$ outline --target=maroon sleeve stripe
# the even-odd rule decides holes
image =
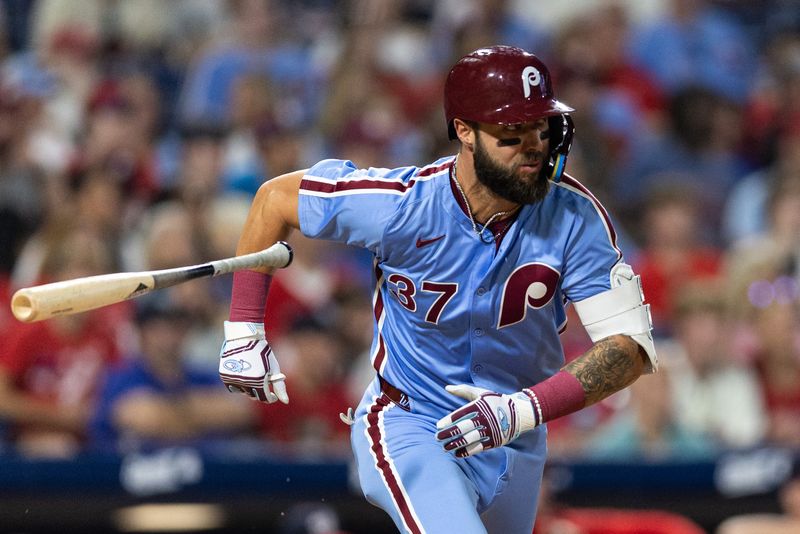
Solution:
[[[585,196],[595,205],[595,207],[602,217],[609,234],[612,247],[617,251],[619,259],[622,257],[622,253],[617,244],[617,235],[607,210],[591,192],[591,191],[576,179],[564,173],[560,182],[580,191]]]
[[[387,179],[387,180],[364,178],[360,179],[344,179],[331,182],[329,181],[316,180],[313,175],[306,175],[301,182],[300,189],[314,192],[330,194],[337,192],[367,190],[381,190],[405,192],[411,188],[416,184],[418,178],[427,178],[447,169],[452,165],[452,160],[439,165],[423,167],[407,182],[396,180]]]
[[[431,166],[424,167],[417,172],[416,176],[420,177],[424,177],[436,174],[442,171],[451,167],[454,160],[445,162],[439,165]]]
[[[316,181],[310,178],[304,178],[301,182],[300,188],[303,190],[324,193],[333,193],[343,191],[372,190],[384,190],[404,192],[411,188],[415,184],[415,180],[410,180],[407,184],[395,181],[367,180],[338,181],[334,183]]]

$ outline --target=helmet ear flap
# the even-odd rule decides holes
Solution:
[[[548,118],[550,133],[550,149],[549,160],[547,165],[543,171],[549,180],[556,182],[560,181],[566,162],[567,157],[571,146],[574,134],[574,123],[571,117],[567,114],[563,114]]]

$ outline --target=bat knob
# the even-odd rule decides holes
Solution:
[[[30,322],[34,320],[35,314],[34,305],[30,297],[25,290],[18,290],[13,296],[11,302],[11,307],[13,315],[20,321],[25,322]]]

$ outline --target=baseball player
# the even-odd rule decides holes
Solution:
[[[350,161],[324,160],[307,170],[286,174],[265,183],[256,196],[236,253],[242,254],[262,249],[298,229],[311,238],[329,239],[368,249],[374,254],[374,336],[371,356],[376,375],[352,416],[351,441],[365,498],[388,513],[400,531],[412,533],[531,533],[546,453],[546,422],[598,401],[634,382],[641,374],[657,368],[650,318],[637,277],[623,259],[607,212],[581,183],[563,172],[573,135],[572,109],[555,99],[548,69],[536,56],[519,48],[496,46],[471,52],[456,63],[446,78],[444,104],[449,136],[461,144],[457,154],[420,167],[358,169]],[[221,355],[220,374],[227,387],[265,402],[288,402],[287,389],[276,358],[264,336],[263,315],[270,275],[246,270],[235,274],[230,314]],[[566,327],[565,306],[571,301],[594,343],[591,349],[566,366],[558,334]]]

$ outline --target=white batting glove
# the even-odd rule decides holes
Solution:
[[[262,402],[271,403],[279,400],[286,405],[289,401],[285,384],[285,375],[281,373],[279,364],[265,336],[263,323],[237,322],[224,322],[225,340],[221,348],[219,372],[222,381],[231,392],[240,392]]]
[[[537,424],[531,399],[525,393],[501,394],[479,387],[464,384],[460,385],[448,385],[445,389],[452,394],[464,398],[470,402],[452,412],[438,421],[436,439],[441,442],[445,450],[453,452],[459,458],[467,457],[489,449],[505,445],[517,438],[521,433],[535,428]]]

